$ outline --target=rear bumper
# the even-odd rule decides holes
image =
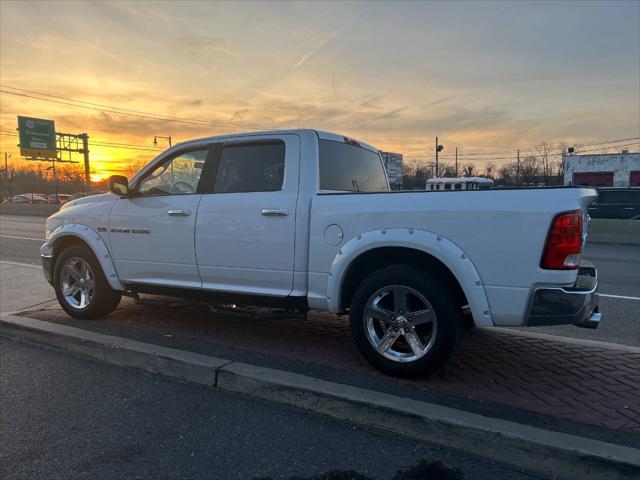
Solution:
[[[527,326],[540,326],[573,324],[580,327],[589,328],[597,328],[602,315],[598,312],[599,297],[597,292],[598,288],[597,270],[591,265],[581,265],[578,271],[578,276],[575,284],[571,287],[542,287],[535,290],[529,312]]]

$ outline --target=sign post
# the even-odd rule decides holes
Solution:
[[[57,154],[56,135],[54,121],[35,118],[18,116],[18,124],[20,147],[20,152],[22,156],[31,158],[46,159],[53,159],[57,158]]]

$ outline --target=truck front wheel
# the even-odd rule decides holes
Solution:
[[[378,369],[393,376],[412,377],[437,370],[448,359],[456,343],[463,324],[461,310],[454,300],[455,296],[447,284],[427,270],[405,265],[395,265],[377,270],[366,277],[355,291],[350,308],[350,316],[353,339],[363,356]]]
[[[119,304],[122,295],[111,289],[97,260],[93,254],[87,247],[80,245],[73,245],[63,250],[56,260],[54,272],[54,286],[57,298],[63,309],[71,316],[82,319],[90,319],[102,317],[112,312]]]

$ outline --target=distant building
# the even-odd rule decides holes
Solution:
[[[600,187],[619,187],[640,186],[640,153],[620,153],[618,154],[574,155],[568,155],[564,157],[564,185],[578,185]]]
[[[402,190],[403,174],[403,155],[399,153],[387,152],[379,151],[384,162],[391,189],[394,190]]]

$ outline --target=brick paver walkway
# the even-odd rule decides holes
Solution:
[[[391,381],[408,382],[418,387],[516,407],[534,412],[613,429],[640,433],[640,354],[630,353],[537,338],[487,329],[469,331],[450,361],[441,371],[426,378],[414,380],[387,379]],[[215,316],[199,309],[171,309],[137,306],[127,299],[117,311],[103,321],[124,325],[133,324],[167,335],[188,335],[204,341],[238,349],[273,355],[349,371],[380,375],[360,355],[351,340],[348,319],[318,312],[311,313],[308,320],[248,320]],[[29,316],[55,322],[68,318],[62,310],[55,308],[30,313]]]

